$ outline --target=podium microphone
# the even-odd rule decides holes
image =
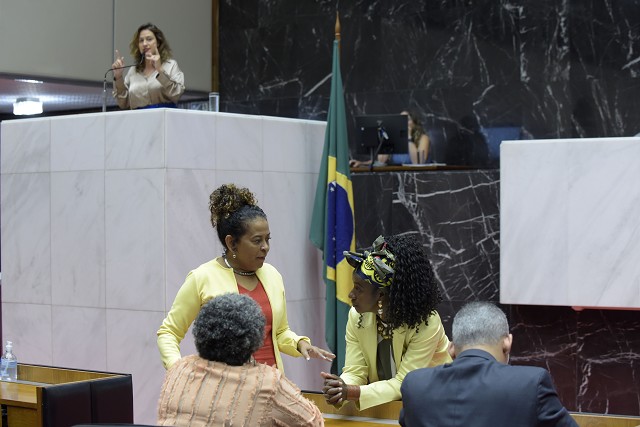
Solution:
[[[106,89],[107,79],[107,75],[115,70],[124,69],[126,69],[140,65],[144,62],[145,58],[145,54],[142,54],[139,63],[120,67],[116,67],[108,69],[105,73],[103,83],[103,93],[102,112],[106,112],[106,105],[107,93]]]

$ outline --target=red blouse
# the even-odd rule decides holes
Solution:
[[[238,286],[239,292],[241,294],[247,295],[256,301],[261,308],[266,320],[265,329],[265,334],[263,344],[254,354],[254,358],[257,362],[276,367],[276,362],[272,337],[272,333],[273,315],[268,297],[260,280],[253,291],[250,291],[241,286]]]

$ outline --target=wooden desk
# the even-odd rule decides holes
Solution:
[[[8,427],[42,427],[43,423],[43,388],[52,385],[67,383],[96,380],[113,377],[121,377],[125,375],[100,372],[78,370],[34,365],[18,364],[18,381],[14,382],[0,381],[0,404],[6,406]]]
[[[377,166],[371,168],[368,166],[351,167],[350,169],[351,173],[380,172],[386,172],[393,171],[391,172],[404,171],[432,171],[439,170],[437,171],[448,170],[470,170],[481,169],[479,168],[474,168],[467,166],[448,165],[440,164],[422,164],[420,165],[405,166],[401,165]]]
[[[640,427],[640,417],[621,416],[584,413],[570,413],[580,427]]]
[[[323,414],[325,419],[325,426],[338,427],[381,427],[385,425],[398,425],[399,414],[402,407],[402,401],[395,401],[367,409],[362,411],[358,411],[354,404],[350,402],[339,410],[326,402],[320,393],[306,392],[302,392],[305,397],[315,403]],[[579,413],[570,413],[580,427],[640,427],[640,417],[595,414]]]

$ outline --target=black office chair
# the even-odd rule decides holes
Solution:
[[[47,386],[42,388],[42,418],[44,427],[57,427],[68,426],[92,420],[91,415],[90,384],[87,382],[78,382]]]
[[[446,163],[446,147],[447,141],[446,136],[442,128],[431,128],[426,130],[427,135],[428,134],[430,142],[430,152],[429,156],[432,163]]]
[[[132,377],[129,375],[118,377],[111,377],[97,380],[90,382],[91,394],[91,410],[92,414],[91,419],[91,423],[131,423],[134,421],[133,408],[133,394]]]

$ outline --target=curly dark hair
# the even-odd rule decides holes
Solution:
[[[200,357],[212,361],[220,362],[235,366],[239,366],[249,361],[252,354],[262,345],[264,338],[265,318],[258,304],[251,298],[245,295],[237,294],[225,294],[213,298],[202,307],[193,324],[193,332],[196,348]]]
[[[423,321],[427,324],[428,317],[434,313],[442,298],[431,264],[421,243],[411,235],[394,235],[385,237],[389,249],[395,256],[395,271],[392,285],[387,288],[388,296],[387,320],[391,328],[395,329],[403,325],[409,328],[415,328]]]
[[[161,59],[162,64],[172,57],[172,51],[167,40],[162,32],[158,27],[151,23],[147,23],[140,26],[134,34],[129,46],[131,56],[136,60],[136,71],[142,72],[144,68],[144,63],[142,60],[142,54],[139,49],[139,41],[140,33],[144,30],[149,30],[155,35],[157,42],[157,46]]]
[[[210,220],[213,227],[216,228],[219,239],[226,252],[228,248],[225,243],[225,237],[230,234],[235,241],[245,234],[248,227],[248,223],[258,218],[267,219],[266,215],[262,209],[258,206],[254,195],[246,188],[240,188],[233,184],[224,184],[211,193],[209,205],[211,216]]]

